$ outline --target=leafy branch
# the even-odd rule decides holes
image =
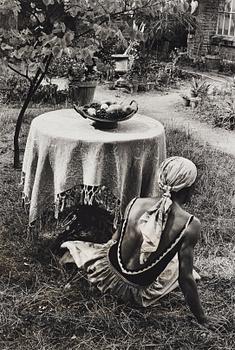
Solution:
[[[26,70],[26,74],[24,74],[18,70],[16,69],[8,63],[8,67],[14,72],[22,77],[27,79],[31,84],[32,82],[32,81],[28,75],[27,71]]]
[[[27,96],[20,111],[16,125],[14,140],[14,167],[20,166],[18,140],[23,117],[33,95],[37,90],[46,74],[53,58],[58,58],[64,55],[80,58],[90,62],[100,43],[108,38],[115,38],[121,43],[138,38],[145,39],[140,31],[133,31],[133,21],[139,21],[145,19],[150,33],[153,27],[158,31],[158,25],[163,28],[168,15],[174,18],[175,13],[162,5],[166,3],[173,8],[181,1],[175,0],[164,2],[160,0],[137,0],[133,1],[125,0],[99,0],[95,1],[89,0],[72,0],[69,4],[62,0],[40,0],[29,2],[25,0],[9,0],[13,11],[22,12],[23,16],[27,13],[27,20],[23,24],[23,29],[19,31],[4,33],[0,30],[0,58],[4,63],[8,59],[8,67],[14,72],[25,78],[30,82]],[[177,18],[177,11],[175,21],[186,20],[179,10]],[[151,28],[155,19],[159,20],[157,24]],[[79,15],[79,22],[75,19]],[[24,66],[23,70],[18,68]]]

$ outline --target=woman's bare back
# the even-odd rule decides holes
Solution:
[[[137,270],[146,266],[153,262],[157,256],[161,255],[171,244],[176,238],[183,229],[190,216],[190,214],[185,211],[177,204],[173,202],[168,218],[166,226],[160,240],[159,245],[156,251],[152,253],[144,264],[140,264],[140,250],[143,240],[142,234],[139,227],[139,221],[140,217],[156,203],[160,199],[156,198],[138,198],[134,203],[130,210],[126,227],[124,235],[122,240],[121,247],[121,254],[123,263],[128,270]],[[128,207],[127,210],[128,213]]]

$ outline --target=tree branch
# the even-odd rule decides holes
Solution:
[[[40,77],[39,77],[41,69],[39,67],[38,70],[35,77],[36,77],[35,82],[34,88],[33,89],[33,93],[35,93],[42,81],[45,76],[48,69],[53,56],[51,53],[48,57],[47,55],[44,60],[45,66],[44,73],[43,71]]]
[[[149,7],[149,6],[159,5],[159,2],[156,2],[152,5],[151,4],[152,0],[149,0],[147,3],[139,7],[133,8],[135,9],[126,10],[125,5],[124,10],[113,13],[109,13],[107,10],[106,14],[107,14],[113,19],[118,16],[122,14],[126,14],[138,11],[145,8]],[[91,28],[87,30],[81,33],[81,34],[77,36],[78,38],[86,35],[92,32],[93,30],[93,28]],[[98,24],[100,25],[104,24],[107,20],[107,18],[105,18]]]
[[[8,63],[8,67],[13,71],[21,76],[25,78],[31,83],[32,83],[32,81],[27,74],[24,74],[13,67]]]
[[[99,5],[100,6],[101,6],[105,13],[105,14],[109,14],[109,13],[102,3],[99,2],[101,1],[97,0],[97,2]]]

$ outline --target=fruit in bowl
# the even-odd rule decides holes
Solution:
[[[117,128],[117,122],[126,120],[130,118],[138,111],[138,107],[136,101],[131,101],[131,103],[127,105],[125,104],[120,104],[116,102],[104,101],[100,103],[96,102],[77,108],[75,105],[74,107],[77,112],[84,117],[95,121],[94,127],[103,129],[106,128]]]
[[[98,103],[92,103],[88,106],[83,106],[83,111],[89,115],[91,117],[95,117],[99,119],[109,120],[116,121],[120,120],[126,117],[130,114],[134,112],[136,112],[136,108],[137,107],[132,104],[128,105],[120,104],[114,102],[104,101],[106,102]]]

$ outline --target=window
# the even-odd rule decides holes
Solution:
[[[235,0],[226,0],[221,5],[219,9],[219,12],[217,26],[217,34],[220,35],[235,37]]]

